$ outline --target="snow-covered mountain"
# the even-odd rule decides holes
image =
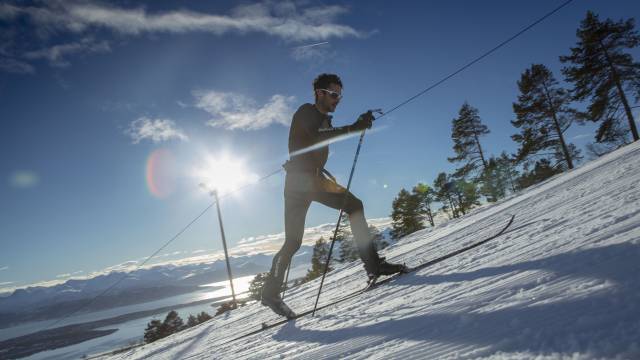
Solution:
[[[75,302],[93,298],[114,284],[119,284],[108,292],[109,301],[95,304],[95,309],[87,308],[88,311],[106,308],[111,303],[115,306],[122,305],[122,301],[113,301],[113,297],[137,297],[139,302],[143,302],[193,290],[197,286],[227,279],[225,260],[199,262],[188,258],[177,260],[173,263],[147,267],[132,271],[114,271],[87,279],[70,279],[61,284],[50,286],[33,286],[16,290],[9,296],[0,297],[0,318],[6,327],[8,318],[24,321],[42,318],[44,314],[55,316],[46,309],[61,303]],[[260,253],[246,250],[251,248],[249,243],[230,250],[239,254],[230,256],[231,265],[234,276],[244,276],[266,271],[271,267],[273,253]],[[323,224],[305,229],[305,243],[296,254],[293,261],[290,278],[294,279],[304,275],[309,267],[313,248],[312,242],[321,237],[329,239],[336,224]],[[371,225],[377,228],[390,243],[389,228],[391,223],[389,218],[369,219]],[[279,245],[284,241],[284,233],[264,236],[271,243]],[[154,293],[140,296],[146,289],[154,289]],[[33,308],[38,308],[42,314],[33,314]],[[135,303],[137,299],[128,299],[125,303]],[[70,310],[78,305],[70,304]],[[58,308],[61,316],[64,309]],[[32,313],[25,317],[25,313]]]
[[[0,316],[5,326],[22,321],[54,317],[79,307],[82,301],[92,298],[119,282],[104,298],[104,301],[96,302],[85,310],[90,311],[140,302],[144,302],[195,290],[201,285],[227,279],[226,266],[223,259],[212,262],[181,265],[162,265],[140,269],[126,273],[116,271],[89,279],[79,280],[70,279],[62,284],[49,287],[32,287],[16,290],[11,296],[0,298]],[[256,254],[251,256],[230,257],[232,269],[234,276],[247,276],[266,270],[270,267],[272,256],[262,254]],[[68,308],[60,305],[67,304]]]
[[[143,359],[344,358],[495,359],[534,358],[545,359],[640,358],[640,189],[640,141],[615,152],[537,185],[498,203],[482,207],[462,218],[412,234],[384,251],[387,258],[413,265],[426,262],[492,235],[515,213],[516,219],[508,231],[494,240],[435,265],[401,277],[392,282],[322,309],[313,317],[307,316],[277,327],[234,341],[236,337],[260,328],[260,323],[278,321],[278,317],[256,302],[159,341],[114,355],[113,359]],[[363,287],[366,277],[359,263],[339,265],[327,276],[320,304],[328,304]],[[314,281],[290,290],[286,301],[299,313],[312,307],[319,281]]]

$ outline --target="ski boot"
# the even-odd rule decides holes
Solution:
[[[380,276],[387,276],[395,274],[402,274],[410,272],[410,269],[406,265],[402,264],[395,264],[387,262],[384,257],[381,257],[378,264],[377,270],[375,273],[367,272],[368,277],[367,288],[368,289],[376,286],[376,282]]]
[[[280,296],[278,289],[279,287],[275,285],[270,277],[268,277],[264,284],[262,293],[261,298],[261,304],[270,308],[273,312],[277,314],[285,317],[288,319],[293,319],[297,317],[297,316],[284,302]]]

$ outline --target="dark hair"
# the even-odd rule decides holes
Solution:
[[[339,85],[341,87],[343,87],[341,80],[338,75],[334,74],[330,74],[324,73],[319,75],[314,79],[313,84],[314,91],[318,89],[327,89],[331,83]]]

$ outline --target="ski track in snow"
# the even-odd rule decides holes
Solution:
[[[578,168],[557,176],[500,202],[477,209],[467,216],[409,235],[383,252],[388,259],[416,265],[438,257],[492,235],[504,225],[510,214],[516,214],[516,220],[503,235],[483,245],[422,270],[406,275],[366,293],[318,311],[315,318],[308,316],[233,342],[234,338],[259,328],[262,322],[270,323],[280,319],[266,308],[254,303],[157,342],[119,354],[111,359],[261,359],[265,358],[432,359],[518,359],[527,358],[550,359],[640,359],[640,164],[640,141]],[[339,266],[326,277],[320,306],[364,287],[366,276],[359,262]],[[288,291],[286,300],[293,309],[301,312],[312,307],[319,284],[318,280]]]

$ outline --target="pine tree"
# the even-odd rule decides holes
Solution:
[[[525,171],[518,179],[518,184],[520,188],[525,188],[540,182],[562,171],[558,170],[559,169],[553,167],[548,159],[542,159],[537,161],[534,167],[531,171]]]
[[[474,206],[480,204],[479,200],[480,196],[476,184],[472,182],[468,182],[462,179],[455,181],[453,189],[455,196],[457,205],[460,212],[464,215]]]
[[[514,162],[504,150],[500,156],[500,157],[496,159],[496,165],[498,174],[502,178],[502,182],[506,184],[509,190],[514,194],[517,190],[516,179],[518,178],[519,174],[514,164]]]
[[[168,313],[163,322],[161,328],[161,332],[162,338],[172,334],[182,330],[185,324],[176,311],[173,310]]]
[[[424,228],[421,220],[420,207],[420,200],[418,197],[411,194],[403,188],[398,195],[393,201],[392,206],[392,227],[391,236],[395,239],[399,239],[409,234]]]
[[[326,261],[327,261],[329,248],[327,243],[322,236],[316,242],[313,249],[313,253],[311,261],[311,269],[308,270],[305,278],[305,282],[312,280],[322,275],[324,272]],[[331,267],[329,267],[328,271],[331,271]]]
[[[257,300],[261,300],[262,291],[265,281],[269,274],[268,272],[262,272],[264,273],[259,273],[250,281],[249,288],[248,292],[251,299]]]
[[[434,190],[430,186],[423,183],[418,183],[412,190],[412,194],[418,198],[420,202],[420,213],[426,217],[432,227],[435,226],[433,217],[432,204],[435,200],[435,194]]]
[[[372,241],[377,252],[384,249],[390,245],[385,239],[383,235],[375,226],[371,225],[369,225],[369,231],[372,237]]]
[[[449,175],[443,172],[440,172],[434,182],[434,188],[436,200],[441,203],[441,210],[445,212],[451,211],[451,218],[459,218],[459,212],[455,202],[454,195],[454,183]]]
[[[153,320],[148,323],[144,333],[144,340],[146,343],[150,343],[162,338],[161,333],[162,322],[159,320]]]
[[[195,316],[190,314],[187,321],[187,327],[192,327],[198,325],[199,323],[196,317]]]
[[[568,92],[559,86],[552,73],[543,64],[534,64],[524,71],[518,83],[520,94],[517,102],[512,105],[517,118],[511,122],[513,126],[520,129],[520,133],[511,136],[520,145],[516,156],[517,162],[526,162],[533,163],[532,158],[539,157],[546,157],[551,155],[557,159],[556,166],[563,168],[573,169],[575,160],[579,157],[579,153],[573,144],[569,144],[565,141],[564,134],[576,118],[577,112],[569,106],[572,100]],[[551,153],[544,153],[550,149]]]
[[[243,305],[244,301],[240,300],[240,301],[229,300],[220,304],[215,313],[214,316],[218,316],[232,310],[236,309],[239,305]]]
[[[207,321],[211,319],[213,317],[207,313],[203,311],[197,315],[197,319],[198,323],[202,323]]]
[[[482,180],[480,184],[480,193],[486,197],[487,201],[491,202],[495,202],[501,198],[505,196],[505,191],[499,171],[495,157],[491,157],[488,161],[488,166],[483,172],[481,176]]]
[[[483,174],[483,180],[480,189],[480,193],[486,197],[489,202],[494,202],[503,197],[509,192],[515,193],[517,191],[516,184],[516,180],[519,175],[511,158],[503,151],[498,159],[492,156],[489,160],[487,169]]]
[[[560,57],[561,62],[571,64],[561,70],[568,81],[574,84],[573,94],[575,99],[580,101],[590,98],[590,103],[587,110],[587,119],[596,122],[601,122],[596,137],[597,142],[609,143],[620,142],[620,131],[625,115],[628,123],[628,128],[635,142],[639,139],[638,132],[625,91],[635,94],[636,101],[640,101],[640,63],[634,61],[631,55],[624,51],[632,49],[640,44],[640,35],[634,30],[635,24],[634,19],[615,22],[610,19],[600,21],[595,13],[588,11],[577,32],[578,41],[575,47],[571,47],[571,55]]]
[[[339,249],[339,254],[338,258],[340,262],[350,262],[354,260],[358,259],[358,254],[357,249],[355,245],[353,237],[350,230],[350,224],[347,216],[343,216],[341,222],[338,232],[336,236],[336,243]]]
[[[358,251],[353,237],[348,237],[350,238],[345,238],[340,241],[340,250],[339,261],[344,262],[349,262],[357,260],[359,257]]]
[[[454,144],[454,149],[456,156],[448,159],[451,163],[462,162],[465,164],[455,172],[455,176],[461,178],[473,173],[479,168],[483,169],[488,165],[480,141],[480,137],[489,133],[488,127],[482,124],[477,109],[465,102],[459,111],[459,116],[452,121],[452,137]]]

